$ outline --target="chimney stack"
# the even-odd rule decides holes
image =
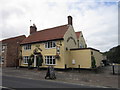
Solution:
[[[68,25],[72,25],[72,16],[68,16]]]
[[[32,25],[34,26],[30,26],[30,34],[32,34],[36,32],[37,30],[37,28],[35,24]]]

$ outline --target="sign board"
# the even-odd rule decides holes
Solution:
[[[75,60],[73,58],[72,63],[73,64],[75,64]]]

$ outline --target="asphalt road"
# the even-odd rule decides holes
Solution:
[[[72,84],[61,82],[56,81],[52,80],[36,80],[23,78],[15,77],[7,76],[3,76],[2,79],[2,86],[4,87],[11,88],[15,89],[13,88],[95,88],[93,87],[80,85],[74,84]]]

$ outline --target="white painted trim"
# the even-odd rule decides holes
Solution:
[[[27,65],[29,63],[22,63]]]
[[[58,65],[56,64],[44,64],[47,65]]]
[[[56,47],[51,47],[53,48],[44,48],[47,49],[56,49]]]
[[[34,55],[34,67],[36,67],[36,56],[38,55]]]

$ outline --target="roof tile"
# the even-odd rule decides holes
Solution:
[[[52,28],[41,30],[34,33],[30,35],[25,39],[23,40],[21,44],[25,44],[37,42],[46,41],[50,40],[59,39],[63,38],[65,33],[68,29],[69,26],[67,25],[63,25],[61,26],[60,26]]]
[[[81,31],[77,32],[75,32],[78,40],[79,37],[81,32]]]

